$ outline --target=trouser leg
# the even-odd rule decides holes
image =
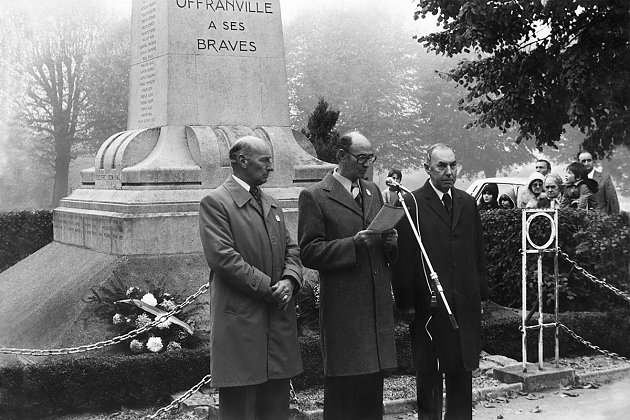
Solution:
[[[325,377],[324,398],[324,420],[361,420],[382,419],[383,413],[383,376],[381,372],[372,374],[336,377],[329,376]]]
[[[255,420],[256,404],[256,391],[255,386],[241,386],[239,387],[231,387],[219,388],[219,415],[221,420]]]
[[[258,385],[258,389],[256,401],[256,408],[257,420],[279,420],[288,419],[289,415],[290,390],[289,379],[282,379],[280,380],[270,380],[262,384]]]
[[[445,420],[472,420],[472,371],[464,371],[466,372],[445,373],[446,383],[446,411]]]
[[[441,420],[442,416],[443,396],[442,374],[437,369],[432,372],[416,372],[416,378],[418,413],[418,420]]]

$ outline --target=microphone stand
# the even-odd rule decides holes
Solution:
[[[398,186],[397,194],[400,202],[405,212],[405,213],[420,249],[423,257],[427,264],[430,272],[430,276],[443,302],[453,329],[458,330],[458,325],[444,294],[443,288],[439,280],[437,273],[435,272],[424,247],[418,231],[412,219],[404,200],[401,190],[402,186]]]

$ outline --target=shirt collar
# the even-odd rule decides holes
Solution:
[[[339,174],[337,169],[336,168],[333,172],[333,177],[342,184],[342,185],[347,191],[351,193],[352,183],[352,181],[351,181],[340,174]],[[357,182],[358,184],[358,179]]]
[[[594,179],[595,168],[593,167],[590,172],[589,172],[587,176],[589,177],[587,178]]]
[[[232,175],[236,182],[240,185],[248,192],[250,191],[251,186],[247,183],[234,174],[232,174]]]
[[[436,193],[441,201],[442,201],[443,196],[445,193],[439,190],[435,187],[430,179],[429,178],[429,183]],[[447,193],[451,198],[452,199],[451,189],[449,189]]]

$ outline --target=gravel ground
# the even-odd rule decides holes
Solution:
[[[81,413],[47,417],[43,420],[104,420],[108,419],[123,420],[134,420],[143,419],[155,413],[160,407],[148,407],[140,409],[131,409],[123,408],[115,412],[103,413]],[[585,356],[574,358],[560,358],[560,365],[573,368],[578,375],[585,373],[629,366],[628,362],[599,356]],[[384,394],[386,400],[409,398],[415,398],[415,378],[411,376],[392,376],[385,379]],[[319,388],[310,388],[298,392],[299,408],[303,410],[310,410],[321,409],[323,405],[323,390]],[[473,388],[480,388],[494,387],[502,383],[486,375],[473,378]],[[161,419],[176,420],[197,420],[202,418],[199,414],[190,411],[169,415],[161,416]],[[552,363],[551,360],[545,363]]]

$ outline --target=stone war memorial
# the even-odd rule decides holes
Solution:
[[[315,158],[313,149],[305,137],[290,126],[284,46],[279,0],[253,1],[134,0],[132,14],[132,52],[127,131],[114,134],[103,142],[94,159],[94,167],[81,172],[82,187],[63,199],[53,214],[54,242],[0,274],[0,346],[45,349],[89,344],[103,340],[107,331],[103,321],[95,317],[93,304],[86,299],[92,290],[117,279],[130,286],[160,282],[187,297],[208,281],[208,269],[201,247],[198,229],[198,204],[209,190],[222,184],[231,171],[228,150],[237,139],[245,135],[254,135],[266,141],[272,147],[275,170],[263,188],[280,201],[293,236],[297,229],[297,197],[302,188],[321,179],[333,166]],[[207,329],[207,295],[199,298],[205,306],[196,330],[202,335]]]

